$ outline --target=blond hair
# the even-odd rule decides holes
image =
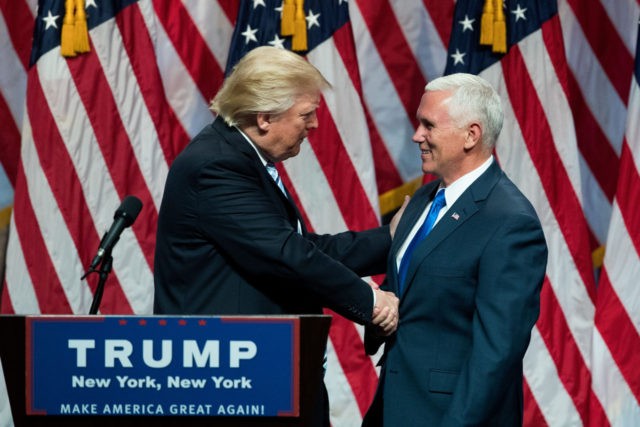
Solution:
[[[222,117],[229,126],[241,126],[247,124],[250,119],[258,113],[279,114],[289,109],[294,103],[297,96],[305,94],[316,93],[331,86],[318,70],[301,56],[286,50],[268,46],[263,46],[254,49],[245,55],[234,67],[231,73],[225,80],[221,88],[211,102],[210,109]]]

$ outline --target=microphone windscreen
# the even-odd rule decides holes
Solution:
[[[116,211],[114,215],[114,219],[120,218],[124,218],[125,227],[132,225],[135,220],[140,212],[142,208],[142,202],[137,197],[129,195],[125,197],[120,206]]]

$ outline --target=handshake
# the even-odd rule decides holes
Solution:
[[[378,289],[374,289],[376,297],[376,303],[373,310],[372,321],[376,334],[380,336],[388,336],[395,332],[398,326],[399,320],[398,310],[399,300],[394,293],[383,291]]]

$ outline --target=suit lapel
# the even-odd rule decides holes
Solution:
[[[428,203],[434,196],[440,184],[440,180],[430,182],[418,190],[407,207],[397,228],[395,233],[390,252],[396,257],[399,250],[422,213],[423,213]]]
[[[298,222],[300,223],[303,236],[307,232],[304,222],[297,207],[290,197],[285,196],[271,176],[269,174],[255,150],[245,138],[235,127],[231,127],[226,124],[222,118],[217,117],[212,125],[213,129],[223,137],[228,143],[234,147],[244,155],[250,158],[263,182],[267,187],[271,189],[271,196],[279,199],[284,207],[292,225],[296,231]]]
[[[392,272],[387,278],[390,289],[397,293],[399,288],[397,283],[398,279],[398,274],[396,260],[399,251],[413,227],[417,221],[435,192],[439,185],[439,181],[435,181],[427,184],[416,193],[412,199],[412,202],[408,205],[396,230],[392,243],[388,259],[387,272]]]
[[[502,175],[502,171],[495,160],[486,172],[484,172],[470,187],[466,189],[435,226],[425,239],[417,246],[413,254],[407,273],[405,289],[404,294],[406,294],[412,283],[417,270],[419,266],[439,244],[476,213],[480,208],[480,203],[486,199],[494,186]]]

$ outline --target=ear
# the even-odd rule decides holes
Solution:
[[[482,129],[479,123],[472,122],[472,123],[468,125],[467,132],[466,140],[464,145],[465,149],[469,150],[480,144],[482,140]]]
[[[272,115],[268,113],[258,113],[256,117],[257,125],[260,131],[265,132],[269,130],[272,120]]]

